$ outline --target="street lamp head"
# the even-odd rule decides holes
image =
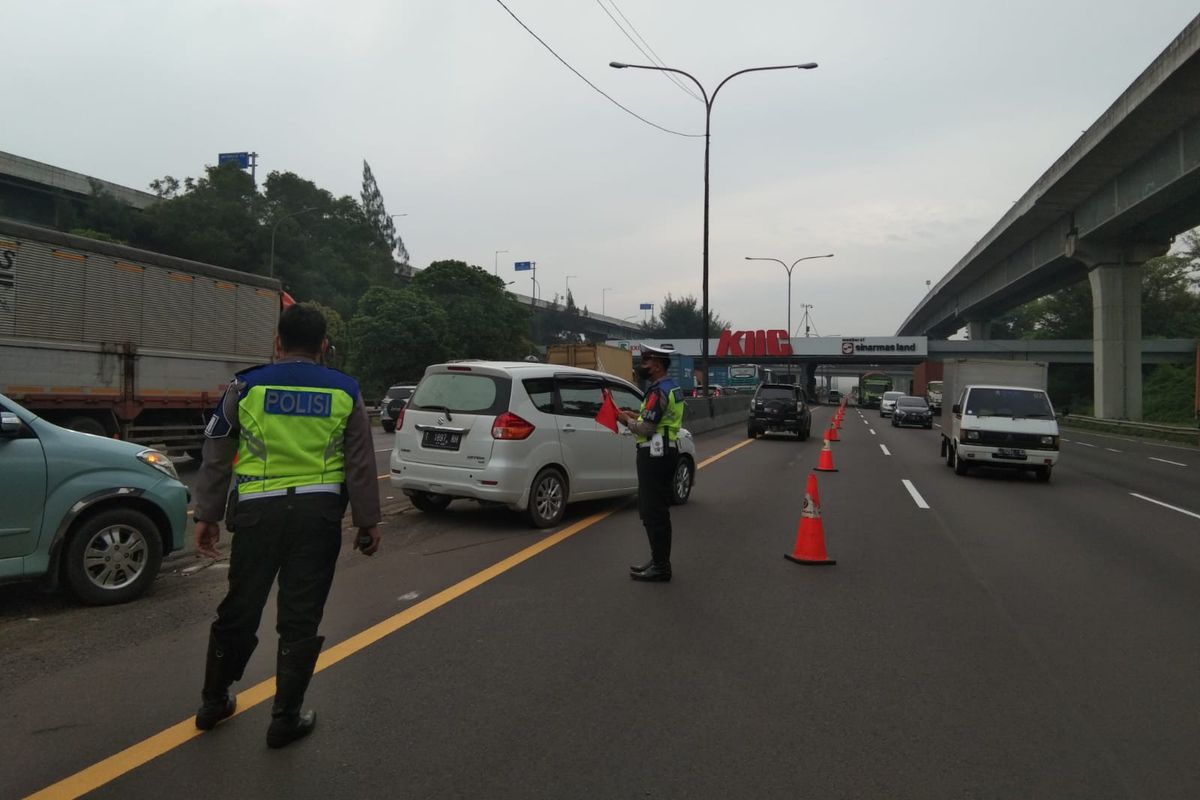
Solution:
[[[609,66],[613,68],[620,69],[626,68],[630,65],[620,62],[612,61],[614,62],[610,62]]]
[[[818,68],[818,64],[815,62],[807,62],[807,63],[796,65],[796,68],[805,70]]]

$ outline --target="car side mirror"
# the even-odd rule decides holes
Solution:
[[[22,425],[20,418],[16,414],[9,412],[0,412],[0,437],[9,438],[15,438],[21,433]]]
[[[961,414],[961,404],[954,404],[952,407],[952,414]]]

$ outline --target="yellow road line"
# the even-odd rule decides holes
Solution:
[[[364,649],[552,547],[611,516],[618,508],[592,515],[569,526],[432,596],[332,646],[321,653],[314,672],[319,672]],[[25,800],[78,798],[136,769],[202,734],[195,726],[193,718],[188,718],[162,731],[29,796]],[[238,692],[236,716],[273,697],[275,692],[274,677]],[[749,438],[701,462],[696,469],[701,469],[753,442]]]
[[[747,439],[701,462],[696,469],[701,469],[718,460],[752,443],[754,439]]]

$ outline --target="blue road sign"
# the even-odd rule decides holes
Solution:
[[[515,271],[528,271],[532,269],[532,262],[528,261],[522,261],[518,262],[514,262],[514,267]]]
[[[643,303],[639,305],[639,310],[653,310],[653,304],[649,303]]]
[[[221,165],[230,162],[236,163],[240,168],[245,169],[250,167],[250,152],[239,152],[237,153],[220,153],[218,156],[218,164]]]

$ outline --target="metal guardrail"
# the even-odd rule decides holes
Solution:
[[[1200,428],[1108,419],[1072,414],[1068,414],[1061,417],[1062,424],[1113,430],[1147,437],[1177,440],[1200,445]]]

